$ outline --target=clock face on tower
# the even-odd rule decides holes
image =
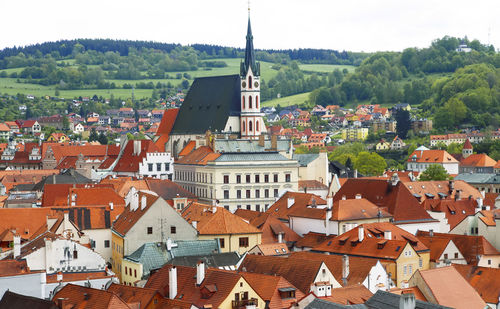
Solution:
[[[254,87],[258,88],[256,87],[259,87],[259,82],[257,81],[255,81],[254,86]]]
[[[246,88],[246,83],[244,80],[241,85],[242,85],[242,88]]]

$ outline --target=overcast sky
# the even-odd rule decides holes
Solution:
[[[323,48],[354,51],[402,50],[407,47],[428,47],[432,40],[447,35],[477,39],[487,44],[490,31],[490,43],[500,49],[500,0],[286,0],[251,0],[251,17],[255,48],[277,49],[296,48]],[[62,39],[87,38],[103,38],[145,40],[182,44],[203,43],[239,47],[244,47],[247,22],[247,0],[119,0],[0,0],[0,48],[25,45]]]

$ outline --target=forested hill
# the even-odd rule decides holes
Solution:
[[[53,42],[48,42],[21,47],[6,48],[0,51],[0,69],[6,68],[5,58],[19,55],[20,52],[26,56],[44,56],[49,54],[56,59],[69,57],[74,54],[75,49],[87,51],[91,50],[103,53],[108,52],[115,52],[120,54],[120,56],[127,56],[130,50],[152,49],[164,52],[169,53],[177,47],[181,47],[181,44],[164,43],[148,41],[114,40],[110,39],[77,39],[73,40],[64,40]],[[302,49],[274,50],[256,50],[258,60],[274,62],[279,58],[285,58],[288,60],[295,60],[306,63],[342,64],[359,65],[369,54],[334,50],[301,48]],[[243,56],[244,50],[240,48],[227,47],[218,45],[198,44],[191,45],[191,47],[197,52],[199,57],[203,59],[218,58],[237,58]]]

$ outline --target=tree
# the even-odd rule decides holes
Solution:
[[[396,113],[395,120],[397,121],[396,128],[397,135],[402,139],[406,139],[407,138],[407,134],[410,129],[411,125],[410,119],[410,115],[409,111],[401,109]]]
[[[449,175],[443,166],[439,164],[432,164],[424,171],[423,171],[419,178],[419,180],[424,181],[443,180],[447,180],[451,177]]]
[[[69,130],[69,121],[67,117],[68,116],[63,116],[62,123],[63,130],[66,132]]]
[[[383,157],[374,152],[372,153],[367,152],[363,151],[364,152],[360,152],[354,161],[354,168],[358,170],[361,173],[365,175],[369,175],[373,176],[380,175],[386,170],[387,164]]]
[[[102,133],[104,132],[101,132],[98,137],[98,140],[101,145],[106,145],[108,144],[108,140],[107,136]]]
[[[89,142],[96,141],[97,141],[99,137],[95,129],[93,128],[91,131],[91,132],[89,136]]]

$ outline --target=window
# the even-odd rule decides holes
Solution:
[[[137,278],[137,271],[138,270],[134,269],[134,277]]]
[[[171,226],[170,230],[171,234],[176,234],[176,226]]]
[[[224,184],[228,184],[229,182],[229,175],[224,175],[223,177],[224,181]]]
[[[403,267],[403,274],[406,275],[407,273],[407,267],[405,264]]]
[[[169,171],[170,169],[170,164],[169,163],[165,163],[165,171]]]
[[[242,100],[242,109],[245,109],[245,98],[243,95]]]
[[[267,183],[269,182],[269,176],[270,175],[266,174],[264,176],[264,182]]]
[[[246,206],[247,210],[251,210],[251,205],[248,205]]]
[[[251,89],[252,89],[252,76],[249,76],[248,79],[249,84],[248,88]]]
[[[225,246],[225,239],[223,238],[219,238],[219,240],[220,248],[224,248]]]
[[[237,209],[241,209],[242,205],[237,205]]]
[[[150,163],[148,165],[148,171],[151,172],[153,171],[153,165],[154,164]]]
[[[265,189],[264,192],[264,196],[265,198],[269,198],[269,189]]]
[[[278,174],[274,174],[273,177],[274,177],[274,181],[275,183],[278,182]]]
[[[251,195],[250,190],[246,190],[246,198],[250,198]]]
[[[279,196],[278,191],[278,189],[274,189],[274,197],[277,198]]]
[[[73,252],[73,259],[77,259],[78,257],[78,252],[79,251],[75,250]],[[489,264],[491,264],[491,260],[489,260]]]
[[[454,253],[454,258],[457,259],[458,259],[458,253],[456,253],[458,252]]]
[[[471,231],[471,235],[475,234],[474,233],[474,228],[472,226]]]
[[[236,183],[241,183],[241,175],[236,175]]]
[[[251,175],[246,175],[246,183],[250,183],[251,181]]]
[[[259,122],[257,119],[255,123],[256,123],[256,132],[259,132]]]
[[[255,208],[257,208],[255,210],[259,212],[260,212],[260,206],[258,203]]]
[[[125,275],[128,275],[128,269],[129,268],[125,267]]]
[[[260,198],[260,191],[261,190],[257,189],[255,191],[255,198]]]
[[[153,234],[153,227],[147,227],[147,234]]]
[[[409,267],[409,274],[410,276],[413,272],[412,271],[412,264],[410,264]]]
[[[161,171],[161,168],[162,164],[160,163],[155,164],[157,165],[157,171]]]
[[[444,255],[444,259],[448,259],[448,254],[445,253]]]
[[[255,183],[259,183],[260,181],[260,175],[255,175]]]
[[[253,130],[252,121],[249,121],[249,132],[252,132]]]
[[[223,192],[224,195],[224,199],[229,199],[229,190],[224,190],[224,194]]]
[[[248,237],[240,237],[239,240],[239,246],[242,247],[248,247],[249,245],[249,241]]]
[[[108,240],[104,240],[104,246],[105,248],[109,248],[110,246],[110,241]]]
[[[257,110],[259,107],[259,99],[258,94],[255,99],[255,103]],[[257,128],[258,130],[258,127]]]
[[[423,261],[420,257],[419,262],[419,268],[422,268],[423,266]]]
[[[291,174],[285,174],[285,181],[287,182],[291,182]]]
[[[250,110],[253,106],[252,105],[252,98],[253,97],[249,96],[248,103],[249,108]],[[249,129],[251,132],[251,125],[249,125]]]
[[[492,260],[488,259],[488,265],[491,265],[491,261]],[[75,250],[75,252],[76,252],[76,251]]]
[[[241,190],[237,190],[236,192],[237,194],[237,198],[240,199],[241,197]]]

